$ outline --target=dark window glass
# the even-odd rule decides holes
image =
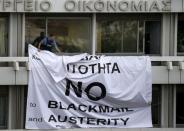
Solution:
[[[146,15],[141,16],[137,15],[130,15],[130,17],[123,15],[116,15],[111,14],[110,16],[106,16],[98,15],[97,18],[97,45],[96,52],[99,53],[114,53],[139,54],[143,54],[160,55],[161,41],[161,20],[160,16],[156,16],[152,18],[151,18]]]
[[[48,35],[51,34],[53,34],[54,35],[58,46],[61,51],[67,53],[65,52],[73,53],[78,52],[76,53],[89,52],[90,42],[90,20],[88,19],[48,19]]]
[[[38,45],[38,42],[36,40],[40,35],[41,32],[45,32],[46,26],[46,22],[44,18],[26,18],[25,27],[25,33],[26,31],[25,36],[25,54],[26,56],[28,52],[27,48],[28,50],[28,44],[32,44],[36,46]]]
[[[60,50],[61,52],[68,53],[76,53],[89,52],[90,50],[90,44],[91,40],[90,29],[91,26],[90,21],[88,18],[80,18],[82,19],[74,18],[70,19],[56,18],[50,18],[44,17],[40,18],[32,17],[27,17],[26,20],[26,34],[25,39],[26,43],[25,48],[26,56],[28,52],[28,44],[32,44],[37,47],[39,46],[37,46],[42,39],[38,40],[40,37],[41,32],[45,32],[45,36],[54,35],[57,46]],[[53,52],[55,52],[54,47],[52,51]]]
[[[3,87],[0,87],[0,129],[6,129],[7,127],[7,123],[8,109],[8,89]]]
[[[177,42],[177,52],[180,54],[184,54],[184,15],[180,14],[178,18],[178,27]]]
[[[145,21],[145,54],[160,54],[160,49],[161,47],[160,48],[161,36],[160,38],[161,34],[161,22],[159,21]]]
[[[97,36],[97,52],[102,53],[122,53],[120,52],[128,53],[132,53],[137,52],[137,38],[138,26],[138,22],[133,20],[133,21],[114,20],[100,20],[102,21],[98,21]]]
[[[156,127],[160,127],[161,125],[161,86],[159,85],[153,85],[152,96],[152,121],[154,126]]]
[[[8,26],[8,22],[7,18],[0,18],[0,56],[7,56],[8,54],[7,46],[8,44],[7,45],[8,41],[8,28],[7,24]]]
[[[183,128],[184,126],[184,102],[183,104],[184,96],[184,85],[178,85],[176,91],[176,122],[177,126],[181,126],[181,124]]]

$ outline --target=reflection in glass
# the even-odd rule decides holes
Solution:
[[[5,18],[0,18],[0,56],[7,56],[8,53],[7,48],[8,37],[7,26],[7,19]]]
[[[184,125],[184,106],[183,102],[184,98],[184,85],[178,85],[176,89],[176,124],[180,125],[180,124]],[[184,127],[183,125],[182,127]]]
[[[139,49],[138,52],[141,53],[143,53],[143,48],[144,40],[143,42],[144,32],[144,21],[140,20],[139,23],[139,44],[138,42],[139,47],[138,45]]]
[[[125,21],[124,24],[123,39],[123,51],[126,52],[137,52],[137,38],[138,22],[136,21]]]
[[[121,43],[122,29],[121,31],[122,27],[122,26],[120,21],[102,21],[98,23],[98,29],[97,27],[98,35],[98,39],[97,37],[98,41],[97,39],[98,44],[97,48],[98,52],[108,53],[113,52],[121,52]]]
[[[6,129],[7,127],[7,118],[8,114],[7,116],[8,112],[8,92],[7,88],[2,88],[1,86],[0,91],[0,129]]]
[[[96,52],[99,53],[122,53],[131,54],[129,53],[136,54],[149,54],[158,55],[160,54],[161,44],[161,23],[160,19],[156,18],[156,20],[150,19],[143,16],[139,16],[139,17],[136,16],[128,18],[124,16],[118,18],[112,15],[112,18],[101,16],[102,17],[97,17],[97,45]]]
[[[160,45],[161,39],[161,22],[159,21],[146,21],[145,24],[145,54],[160,54],[160,49],[161,47],[160,48],[161,43]]]
[[[177,40],[178,38],[177,43],[177,49],[178,53],[184,53],[184,20],[179,20],[178,23],[178,31]]]
[[[89,52],[90,38],[90,24],[88,19],[48,19],[48,34],[54,34],[58,46],[62,52],[68,52],[72,53],[77,52]]]
[[[137,36],[138,26],[137,21],[133,21],[113,20],[100,20],[102,21],[98,21],[97,33],[97,52],[104,53],[119,53],[124,52],[128,53],[137,52]]]
[[[34,40],[39,37],[41,32],[45,32],[46,27],[46,23],[44,18],[26,18],[25,27],[25,55],[27,55],[28,51],[28,44],[33,44]],[[38,43],[34,43],[35,46],[39,44]]]
[[[152,92],[152,121],[154,126],[159,127],[161,126],[161,89],[160,85],[153,85]]]

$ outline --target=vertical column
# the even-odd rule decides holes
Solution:
[[[9,56],[17,56],[17,47],[18,49],[17,44],[17,34],[18,36],[17,31],[17,21],[18,23],[17,18],[17,14],[13,13],[10,13],[9,22],[9,49],[8,47],[9,51],[9,54],[8,52]]]
[[[161,96],[162,94],[161,101],[161,127],[163,128],[164,126],[164,128],[168,127],[168,86],[164,85],[162,85],[162,91]]]
[[[96,47],[96,15],[97,14],[93,13],[92,20],[92,55],[95,55]]]
[[[24,112],[24,106],[21,105],[23,105],[24,95],[22,95],[24,92],[24,87],[22,86],[18,87],[13,86],[9,87],[9,108],[8,113],[9,111],[8,116],[8,129],[19,129],[23,128],[24,122],[24,115],[22,115]]]
[[[9,100],[8,119],[8,129],[18,129],[23,128],[23,126],[24,120],[23,122],[24,116],[23,118],[24,114],[24,87],[20,86],[9,86]],[[9,51],[8,55],[16,57],[17,56],[22,56],[23,54],[23,45],[24,47],[23,39],[22,26],[23,28],[22,14],[20,14],[10,13],[9,22]]]
[[[169,56],[170,52],[169,53],[170,46],[169,48],[170,42],[170,14],[163,14],[161,28],[161,55],[164,56]],[[162,94],[161,111],[161,127],[168,127],[169,123],[168,122],[169,116],[168,118],[169,109],[168,111],[169,103],[168,98],[169,94],[169,90],[168,87],[170,86],[166,85],[162,85]],[[169,80],[169,75],[168,78]]]
[[[161,33],[162,34],[161,37],[162,38],[161,41],[161,55],[164,56],[169,56],[169,50],[170,36],[170,14],[163,14],[162,20],[162,24]]]
[[[169,54],[173,56],[177,56],[177,30],[178,16],[176,13],[172,13],[171,16],[170,29],[171,27],[170,32],[170,49]]]
[[[24,35],[25,31],[25,15],[23,14],[18,14],[12,13],[10,14],[9,23],[9,56],[23,56],[24,54],[24,49],[25,43],[24,44],[25,39],[24,41],[25,33]]]

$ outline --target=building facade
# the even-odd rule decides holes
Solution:
[[[133,56],[150,55],[152,60],[153,86],[152,118],[154,127],[164,128],[173,127],[184,127],[184,106],[183,102],[184,96],[184,13],[184,0],[91,0],[15,0],[1,0],[0,3],[0,129],[24,129],[25,123],[25,115],[27,94],[28,68],[28,44],[33,44],[35,39],[43,32],[47,35],[54,34],[59,48],[62,52],[57,55],[72,55],[86,52],[93,55],[100,54],[117,56],[126,56],[135,55]]]

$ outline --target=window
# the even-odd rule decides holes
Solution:
[[[45,32],[45,34],[49,36],[51,34],[52,34],[56,37],[55,38],[57,45],[61,51],[61,52],[68,53],[78,53],[89,52],[90,50],[91,37],[90,34],[91,29],[90,19],[86,17],[81,17],[83,18],[77,17],[70,18],[54,17],[55,18],[49,17],[42,17],[38,18],[34,17],[26,17],[26,38],[25,36],[26,41],[26,45],[30,44],[34,44],[34,40],[38,37],[39,37],[41,32]],[[26,54],[27,52],[27,46],[26,48]]]
[[[0,129],[6,129],[7,127],[7,123],[8,109],[8,89],[4,87],[0,87]]]
[[[0,56],[7,56],[8,54],[7,44],[8,42],[8,29],[6,28],[8,28],[7,24],[8,26],[7,18],[3,17],[0,17]]]
[[[83,52],[89,52],[90,42],[90,24],[89,19],[53,19],[49,18],[48,21],[48,34],[54,34],[56,38],[57,43],[59,47],[62,52],[73,53],[78,52],[82,53]]]
[[[160,55],[161,31],[161,21],[160,17],[153,19],[146,16],[132,15],[127,16],[125,15],[119,15],[121,16],[111,14],[110,16],[100,15],[97,16],[97,46],[96,52],[99,53],[111,53],[138,54],[143,54]]]
[[[145,54],[160,54],[160,46],[161,44],[160,45],[161,40],[160,35],[161,37],[161,22],[159,21],[145,21]]]
[[[184,98],[184,85],[178,85],[176,89],[176,126],[179,127],[184,127],[184,106],[183,102]]]
[[[159,85],[153,85],[152,90],[152,120],[154,127],[160,127],[161,125],[161,86]]]
[[[184,15],[183,14],[179,14],[178,19],[178,27],[177,42],[177,49],[178,55],[184,55]]]
[[[25,54],[27,57],[28,49],[27,51],[28,47],[28,44],[37,44],[33,42],[35,41],[34,40],[39,36],[40,36],[41,31],[42,32],[45,32],[46,26],[45,19],[43,18],[27,18],[26,20],[26,24],[25,33],[26,31],[25,38],[25,42],[26,40],[25,47]]]

